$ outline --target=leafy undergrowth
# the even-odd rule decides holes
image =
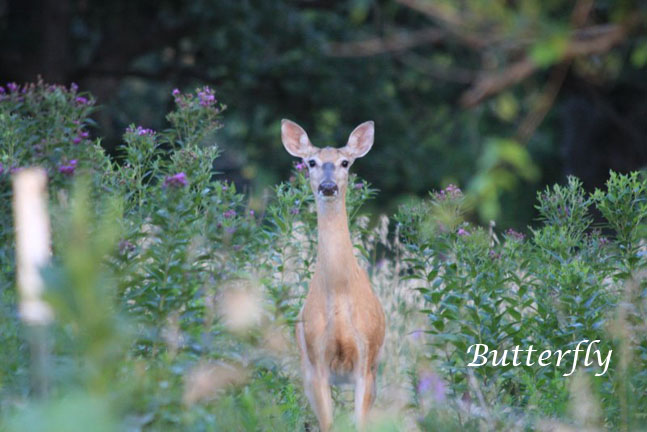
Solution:
[[[22,87],[11,85],[0,95],[0,423],[9,431],[142,430],[315,430],[316,421],[301,388],[292,329],[313,269],[317,222],[305,169],[298,164],[288,182],[277,185],[267,205],[255,208],[231,183],[212,179],[212,165],[219,152],[213,140],[223,108],[209,87],[190,93],[173,92],[177,109],[168,115],[169,130],[154,131],[133,125],[125,132],[121,157],[117,164],[103,153],[98,140],[90,139],[92,97],[69,88],[38,83]],[[356,252],[385,308],[388,327],[371,430],[635,430],[646,426],[647,360],[644,230],[647,181],[638,174],[611,174],[606,190],[587,195],[576,178],[537,194],[541,221],[526,234],[482,228],[466,222],[466,199],[455,185],[431,194],[428,200],[403,208],[392,219],[381,215],[373,225],[357,210],[376,193],[364,182],[353,177],[347,200]],[[53,263],[43,272],[56,320],[40,334],[21,325],[17,316],[10,173],[33,164],[47,169],[53,240]],[[545,349],[572,349],[581,339],[600,340],[600,351],[614,350],[608,371],[599,377],[597,367],[580,364],[573,376],[562,376],[571,368],[530,366],[468,367],[470,345],[481,343],[500,349],[532,345]],[[335,392],[338,431],[351,429],[352,395],[344,389]],[[46,361],[36,364],[28,347],[46,339]],[[593,207],[605,220],[594,224]]]

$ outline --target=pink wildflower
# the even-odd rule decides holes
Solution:
[[[508,237],[519,241],[523,241],[525,239],[525,235],[516,231],[513,229],[508,229],[505,233]]]
[[[210,87],[206,86],[198,90],[198,94],[199,104],[204,107],[208,107],[215,104],[216,102],[215,96],[213,91]]]
[[[417,390],[420,395],[430,394],[436,402],[442,402],[445,400],[447,387],[445,383],[441,377],[436,374],[431,372],[427,372],[422,375],[419,380]]]
[[[65,175],[70,176],[74,174],[77,164],[77,160],[75,159],[71,159],[68,164],[65,164],[59,165],[58,170],[60,173]]]
[[[188,183],[187,176],[183,171],[174,175],[168,176],[165,178],[163,186],[166,187],[173,187],[177,188],[186,186]]]

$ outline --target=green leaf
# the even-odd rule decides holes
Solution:
[[[639,69],[644,67],[647,63],[647,41],[644,41],[637,44],[634,48],[631,54],[631,63],[634,67]]]
[[[550,66],[560,61],[566,51],[568,44],[568,37],[564,34],[558,34],[550,35],[547,39],[542,39],[535,43],[531,49],[530,56],[534,63],[540,67],[545,68]]]

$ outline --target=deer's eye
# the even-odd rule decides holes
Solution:
[[[347,168],[349,166],[349,162],[348,160],[344,160],[341,162],[341,166],[345,168]]]
[[[316,161],[314,160],[309,160],[308,163],[308,165],[312,168],[316,166]]]

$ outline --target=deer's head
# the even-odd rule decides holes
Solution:
[[[326,147],[320,148],[313,146],[304,130],[297,124],[289,120],[283,119],[281,127],[282,142],[287,152],[296,157],[301,158],[309,171],[310,184],[317,200],[325,202],[344,198],[347,188],[349,169],[355,160],[367,154],[373,145],[374,137],[374,121],[367,121],[356,127],[350,135],[346,146],[339,148]]]

